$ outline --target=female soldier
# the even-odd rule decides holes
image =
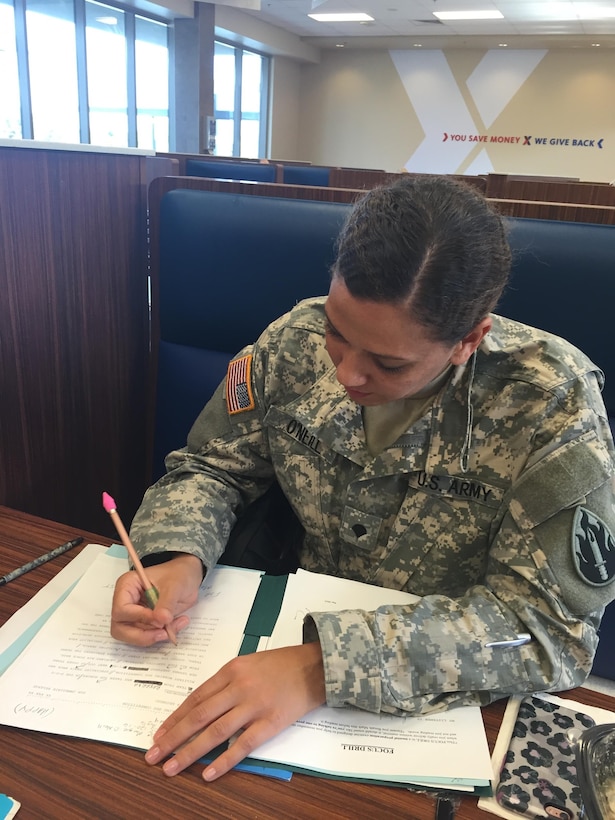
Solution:
[[[163,626],[185,627],[203,575],[221,556],[238,516],[276,480],[305,530],[296,557],[303,568],[412,592],[421,597],[417,603],[365,611],[311,613],[306,619],[303,645],[236,658],[202,684],[162,726],[145,758],[151,764],[166,759],[163,771],[173,775],[243,728],[236,742],[203,771],[207,781],[223,774],[263,742],[320,704],[415,714],[467,704],[483,704],[513,693],[567,689],[582,683],[591,667],[602,608],[613,598],[615,509],[613,502],[613,445],[600,392],[602,373],[583,354],[562,339],[491,313],[509,277],[510,253],[502,221],[477,192],[443,177],[409,177],[368,193],[354,207],[340,237],[328,296],[299,303],[231,361],[226,379],[196,421],[185,448],[168,456],[168,474],[148,491],[132,525],[132,537],[161,595],[155,611],[139,605],[141,586],[134,571],[118,580],[112,615],[114,637],[144,646],[167,638]]]

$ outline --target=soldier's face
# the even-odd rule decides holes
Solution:
[[[352,400],[363,406],[375,406],[418,394],[451,364],[462,364],[467,360],[486,331],[482,332],[475,344],[466,340],[453,345],[433,341],[425,327],[411,319],[404,308],[395,305],[357,299],[350,294],[342,279],[334,276],[325,306],[326,318],[326,348],[336,368],[337,378]]]

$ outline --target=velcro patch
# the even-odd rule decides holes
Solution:
[[[231,362],[228,367],[226,383],[226,396],[228,412],[230,415],[254,409],[255,403],[251,383],[251,375],[252,355],[248,355]]]
[[[615,576],[615,541],[605,523],[597,516],[586,508],[579,506],[575,511],[572,530],[572,555],[576,571],[583,581],[593,586],[604,586],[610,583]]]

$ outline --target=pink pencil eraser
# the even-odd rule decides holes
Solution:
[[[103,506],[106,511],[110,512],[116,509],[116,505],[114,499],[107,493],[103,491],[102,498]]]

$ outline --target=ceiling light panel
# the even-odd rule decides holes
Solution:
[[[376,19],[365,13],[357,12],[359,13],[314,13],[308,14],[308,17],[319,22],[372,22]]]
[[[531,48],[552,46],[563,47],[578,45],[587,48],[600,37],[603,47],[615,48],[615,0],[325,0],[324,0],[262,0],[260,12],[245,10],[246,14],[282,28],[300,37],[313,38],[319,47],[332,47],[343,41],[348,47],[387,48],[387,38],[396,37],[395,48],[411,48],[418,41],[425,47],[443,48],[449,40],[453,47],[497,47],[499,42],[508,42],[510,48]],[[497,10],[504,16],[498,19],[441,21],[432,12],[448,10]],[[354,22],[335,22],[323,24],[311,18],[307,14],[344,12],[366,14],[375,20],[363,24]],[[531,41],[534,35],[540,42]],[[484,39],[493,36],[493,41]]]
[[[588,3],[574,2],[573,6],[577,15],[579,20],[586,21],[615,20],[615,5],[611,4]]]
[[[455,11],[449,11],[433,12],[434,16],[443,21],[459,21],[468,20],[472,21],[481,20],[486,20],[503,19],[504,15],[499,10],[480,9],[475,10]]]

